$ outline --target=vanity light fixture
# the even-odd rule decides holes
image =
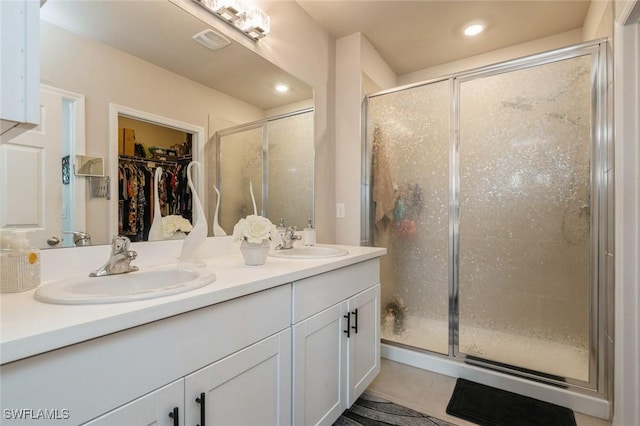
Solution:
[[[270,30],[270,17],[266,13],[259,9],[245,4],[240,0],[193,0],[209,12],[228,23],[252,39],[257,40],[266,36]]]
[[[480,22],[474,22],[469,24],[465,27],[463,31],[466,36],[474,36],[479,34],[484,30],[485,26],[485,24]]]

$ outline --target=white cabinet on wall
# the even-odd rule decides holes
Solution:
[[[39,92],[40,84],[39,36],[40,30],[39,9],[40,5],[39,1],[29,0],[2,0],[0,4],[0,94],[0,135],[4,135],[2,141],[38,124],[40,117]]]
[[[298,425],[331,425],[345,409],[349,408],[377,375],[380,369],[379,334],[379,303],[380,293],[378,260],[372,260],[296,282],[293,286],[293,304],[294,314],[293,337],[293,424]]]

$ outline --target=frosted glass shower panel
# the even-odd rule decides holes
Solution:
[[[368,108],[368,144],[372,153],[371,170],[373,218],[373,242],[375,246],[386,247],[389,252],[381,260],[382,306],[382,338],[389,341],[445,354],[449,352],[448,303],[449,201],[448,178],[450,121],[449,116],[449,85],[447,80],[370,98]]]
[[[250,195],[250,182],[252,186],[255,197],[258,214],[261,214],[262,204],[263,158],[263,129],[259,127],[223,136],[220,137],[219,148],[220,159],[219,164],[221,201],[219,217],[220,224],[228,235],[232,234],[234,226],[239,219],[253,213],[253,205]]]
[[[590,56],[581,56],[539,66],[462,81],[459,85],[460,107],[459,154],[459,350],[466,355],[554,375],[587,381],[589,376],[591,212],[590,183],[591,143],[591,103]]]
[[[302,113],[267,122],[268,140],[268,168],[269,172],[267,217],[275,224],[283,217],[287,226],[296,226],[298,230],[302,230],[306,225],[308,219],[313,219],[314,191],[314,148],[313,111]]]

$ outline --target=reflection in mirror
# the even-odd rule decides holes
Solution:
[[[81,155],[75,155],[75,168],[76,166],[75,174],[78,176],[100,177],[104,176],[104,162],[102,157],[98,157]]]
[[[216,51],[209,50],[194,41],[192,36],[208,28],[215,30],[216,25],[202,20],[187,10],[193,4],[182,1],[126,1],[47,0],[41,8],[41,82],[65,91],[83,95],[86,99],[86,116],[82,119],[87,145],[68,153],[72,159],[78,154],[105,158],[105,175],[111,179],[111,199],[93,196],[87,190],[87,197],[75,197],[82,201],[75,205],[76,216],[86,217],[86,224],[69,228],[89,232],[94,245],[109,243],[119,226],[117,187],[118,169],[117,124],[113,125],[104,112],[113,103],[208,129],[201,139],[201,160],[208,183],[200,182],[198,192],[208,207],[215,198],[214,192],[216,157],[204,157],[204,152],[214,151],[213,142],[208,140],[217,130],[300,109],[313,105],[313,90],[307,84],[278,68],[244,46],[232,40],[228,46]],[[275,93],[272,88],[282,81],[291,88],[287,93]],[[209,207],[207,213],[211,224],[213,211]],[[261,191],[261,185],[256,181],[254,190]],[[60,160],[58,156],[56,167],[59,176]],[[136,138],[143,138],[136,131]],[[35,204],[30,210],[37,211]]]
[[[155,240],[184,238],[191,229],[193,222],[193,196],[187,182],[187,166],[197,155],[202,137],[203,130],[195,126],[162,117],[112,104],[112,114],[117,117],[117,152],[118,234],[127,236],[132,242],[149,241],[149,233],[155,218],[160,222],[157,226],[163,229],[162,235],[156,235]]]
[[[313,219],[314,146],[313,139],[313,109],[305,109],[299,111],[244,125],[218,131],[216,135],[217,143],[217,181],[221,194],[220,225],[230,235],[239,219],[253,213],[253,205],[249,191],[250,183],[252,184],[257,206],[258,214],[268,217],[276,226],[283,220],[286,226],[296,226],[298,230],[302,230],[309,219]]]

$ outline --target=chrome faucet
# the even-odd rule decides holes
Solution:
[[[275,247],[275,250],[292,249],[294,241],[303,239],[300,235],[296,235],[295,232],[298,229],[294,226],[291,226],[286,228],[286,229],[281,235],[282,242]]]
[[[98,277],[131,272],[140,270],[138,267],[130,265],[131,260],[136,259],[137,255],[136,251],[129,250],[130,242],[128,237],[115,235],[112,240],[111,253],[109,260],[99,269],[90,273],[89,277]]]
[[[91,238],[89,234],[85,232],[77,231],[63,231],[65,230],[61,231],[66,234],[72,234],[73,236],[74,245],[77,247],[86,246],[91,246]]]

